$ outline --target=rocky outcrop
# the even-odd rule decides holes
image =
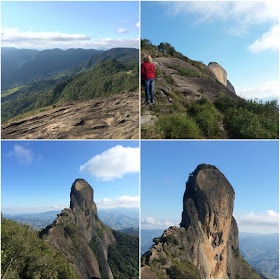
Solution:
[[[113,277],[108,261],[108,247],[116,241],[114,236],[110,229],[105,226],[98,218],[96,205],[93,200],[93,189],[87,182],[81,179],[76,179],[72,186],[70,196],[70,208],[66,208],[60,213],[55,221],[41,232],[41,236],[44,236],[53,248],[64,256],[69,262],[79,277],[84,279],[93,278],[108,278],[112,279]]]
[[[221,67],[218,63],[214,62],[210,62],[208,65],[208,69],[209,67],[214,73],[218,81],[225,86],[227,86],[227,73],[223,67]]]
[[[139,139],[139,92],[127,92],[109,96],[96,98],[86,101],[77,101],[65,104],[55,108],[47,107],[39,110],[33,114],[29,113],[21,116],[2,124],[2,139]]]
[[[190,174],[186,187],[183,199],[183,208],[181,226],[180,228],[174,226],[164,231],[163,235],[159,239],[154,239],[155,243],[150,251],[144,254],[142,262],[144,266],[142,277],[143,279],[149,270],[156,274],[158,278],[192,278],[215,279],[238,278],[260,278],[248,264],[240,254],[238,240],[238,230],[235,219],[232,215],[235,195],[233,188],[226,178],[215,166],[203,164],[197,167],[194,172]]]

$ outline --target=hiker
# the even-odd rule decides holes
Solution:
[[[142,83],[144,84],[145,88],[145,92],[146,100],[145,104],[147,105],[151,103],[154,103],[154,99],[153,86],[155,78],[155,68],[153,64],[151,63],[152,61],[152,59],[150,55],[148,55],[144,57],[144,61],[141,65],[141,75]]]

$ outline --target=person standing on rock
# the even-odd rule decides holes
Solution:
[[[152,63],[152,59],[150,55],[148,55],[144,57],[144,61],[141,65],[141,77],[143,84],[144,82],[145,90],[146,101],[145,104],[147,105],[151,103],[154,103],[154,99],[153,86],[155,79],[155,68],[153,64]]]

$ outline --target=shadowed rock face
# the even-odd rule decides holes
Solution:
[[[89,278],[108,278],[112,279],[113,277],[108,261],[108,246],[116,241],[114,235],[98,218],[96,205],[93,199],[93,189],[85,180],[77,179],[72,185],[70,196],[70,208],[66,208],[59,214],[57,219],[49,226],[41,232],[41,235],[46,235],[47,240],[54,249],[62,254],[69,262],[80,278],[88,279]]]
[[[148,252],[143,255],[142,263],[144,263],[142,270],[142,278],[146,278],[151,277],[151,272],[155,274],[157,278],[192,278],[215,279],[238,278],[260,278],[248,264],[241,255],[239,251],[238,232],[236,221],[232,215],[235,195],[233,188],[224,175],[214,166],[201,163],[189,177],[183,199],[183,208],[181,226],[180,228],[174,226],[167,229]]]
[[[87,238],[88,242],[92,239],[93,235],[94,228],[96,228],[96,222],[98,218],[96,205],[93,199],[93,190],[89,184],[85,180],[77,179],[73,184],[71,189],[70,198],[71,198],[70,205],[70,209],[72,209],[75,219],[75,223],[78,225],[79,229],[83,231]]]

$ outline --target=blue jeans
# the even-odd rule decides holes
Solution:
[[[153,90],[154,79],[148,79],[144,81],[145,85],[145,91],[146,101],[149,101],[150,99],[152,100],[154,99],[154,95]],[[150,96],[151,98],[148,97]]]

